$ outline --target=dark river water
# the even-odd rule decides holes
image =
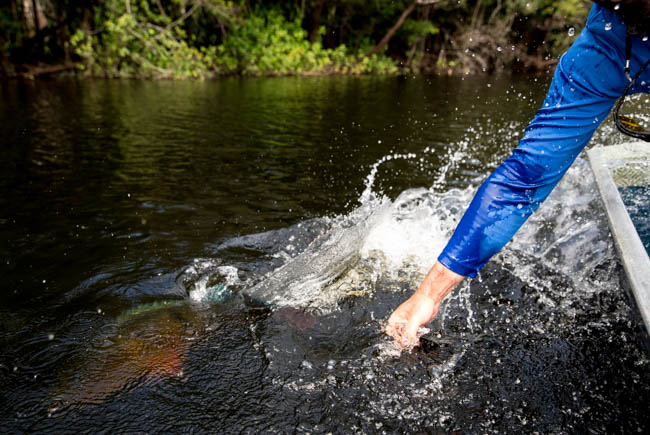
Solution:
[[[476,278],[461,285],[447,301],[416,350],[401,353],[381,331],[391,311],[413,291],[439,253],[479,183],[508,155],[544,97],[549,77],[324,77],[318,78],[234,79],[197,82],[81,81],[33,81],[0,83],[0,130],[0,432],[16,432],[407,433],[632,433],[649,431],[650,363],[640,317],[626,287],[588,164],[580,158],[542,208]],[[626,141],[606,121],[591,143],[606,144]],[[268,307],[251,309],[241,294],[263,286]]]
[[[619,188],[619,192],[637,232],[649,256],[650,254],[650,186],[629,186],[627,187]]]

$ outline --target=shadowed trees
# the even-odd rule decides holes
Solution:
[[[582,26],[590,3],[582,1],[521,0],[327,0],[262,1],[222,0],[9,0],[0,4],[0,74],[7,76],[22,74],[33,75],[74,67],[89,75],[114,77],[177,78],[197,78],[228,74],[252,75],[393,73],[399,71],[461,73],[546,68],[569,45]]]

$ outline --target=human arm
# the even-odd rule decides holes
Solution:
[[[624,69],[625,26],[613,12],[596,6],[592,11],[587,27],[567,53],[562,57],[543,105],[527,128],[519,145],[512,154],[480,187],[446,247],[441,254],[433,270],[443,266],[458,276],[474,277],[487,261],[507,243],[526,220],[547,197],[586,145],[627,85]],[[441,301],[460,280],[448,288],[447,273],[437,275],[430,272],[416,293],[397,309],[389,319],[386,332],[394,337],[401,346],[415,344],[417,329],[432,320],[437,313]],[[633,71],[648,57],[649,46],[644,44],[641,37],[633,41],[632,59]],[[648,93],[647,79],[635,91]],[[434,289],[435,299],[425,297],[428,289]]]

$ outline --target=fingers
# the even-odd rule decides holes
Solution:
[[[403,303],[392,313],[387,322],[384,331],[389,335],[393,336],[401,330],[407,322],[409,316],[408,301]]]
[[[418,343],[417,335],[418,325],[413,322],[408,322],[404,319],[390,319],[384,329],[384,332],[395,340],[396,344],[402,348],[409,349],[415,347]]]
[[[395,311],[389,318],[385,327],[384,332],[391,336],[399,346],[405,349],[411,349],[419,344],[419,339],[418,334],[419,328],[430,322],[437,314],[439,308],[439,304],[429,298],[414,295],[399,307]]]
[[[384,332],[393,338],[398,346],[402,348],[412,348],[415,340],[415,335],[408,333],[412,328],[411,324],[413,319],[412,306],[411,307],[410,299],[406,301],[395,310],[389,318],[385,327]],[[417,332],[417,326],[415,328]]]
[[[406,326],[402,334],[403,340],[408,347],[413,347],[419,344],[419,341],[417,333],[421,325],[416,322],[410,321]]]
[[[394,315],[389,318],[384,328],[384,332],[389,335],[395,338],[400,335],[402,330],[406,323],[405,319],[398,319]]]

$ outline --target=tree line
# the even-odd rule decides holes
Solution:
[[[537,71],[552,65],[580,31],[592,2],[583,0],[289,0],[5,0],[0,7],[0,76],[48,74],[64,70],[73,70],[90,76],[136,78],[202,78],[221,75],[353,74],[415,72],[457,74],[508,71]]]

